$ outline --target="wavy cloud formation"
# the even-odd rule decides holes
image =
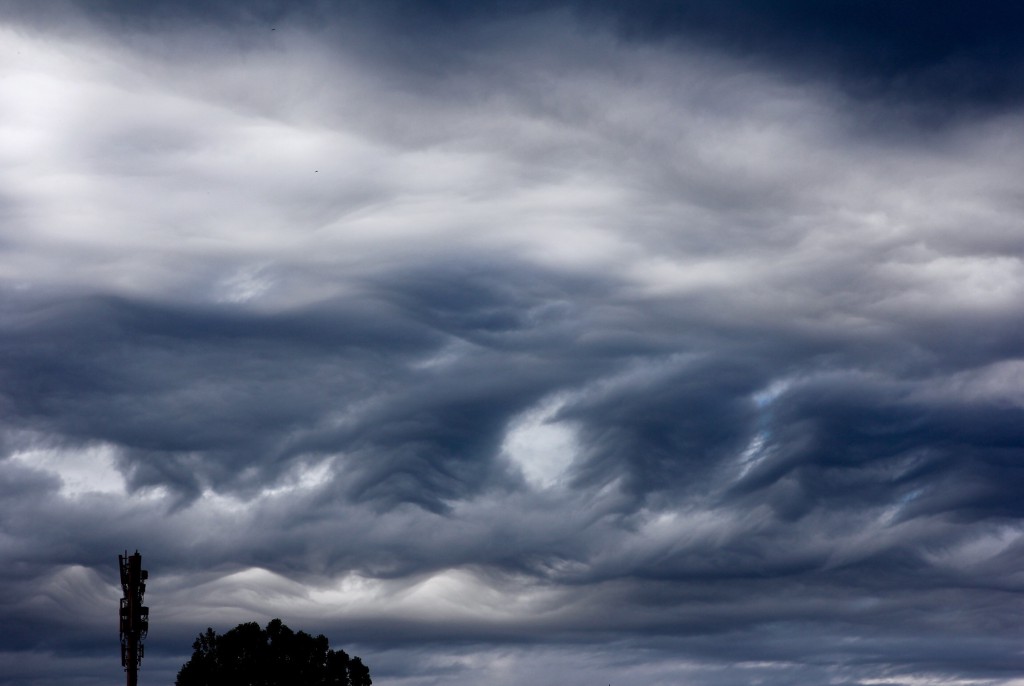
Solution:
[[[1018,45],[1006,28],[1018,10],[891,9],[870,15],[848,3],[777,3],[770,9],[739,0],[722,4],[642,2],[629,15],[612,3],[399,5],[122,3],[11,4],[0,34],[0,493],[0,684],[97,684],[117,677],[115,553],[138,546],[151,572],[152,639],[142,671],[169,684],[198,630],[278,617],[364,656],[379,684],[641,683],[646,684],[1019,684],[1024,549],[1021,450],[1024,445],[1024,236],[1020,224],[1024,147]]]

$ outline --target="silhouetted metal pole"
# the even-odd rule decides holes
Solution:
[[[141,556],[137,550],[131,557],[126,550],[124,555],[119,555],[120,577],[123,593],[120,603],[120,633],[122,665],[126,673],[127,686],[138,686],[138,671],[144,652],[142,642],[148,634],[149,608],[143,605],[143,600],[148,572],[141,568]]]

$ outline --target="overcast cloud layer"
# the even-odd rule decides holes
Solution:
[[[0,3],[0,685],[93,685],[118,680],[116,554],[138,547],[152,576],[147,595],[153,620],[141,682],[171,684],[198,631],[277,617],[363,657],[380,686],[629,684],[635,686],[1024,684],[1024,142],[1023,11],[1008,3],[726,2],[557,3],[86,3]]]

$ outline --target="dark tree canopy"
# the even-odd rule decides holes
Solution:
[[[193,645],[193,656],[182,667],[177,676],[176,686],[367,686],[372,683],[368,669],[358,657],[349,657],[343,650],[331,650],[324,635],[312,636],[302,631],[294,632],[277,619],[273,619],[264,630],[255,622],[241,624],[221,635],[209,628],[198,636]]]

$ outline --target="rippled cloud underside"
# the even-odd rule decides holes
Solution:
[[[198,631],[277,617],[362,656],[381,686],[556,685],[1024,685],[1024,193],[1024,115],[1019,11],[919,4],[759,2],[716,3],[389,3],[5,3],[0,25],[0,686],[102,684],[118,678],[116,553],[138,547],[150,571],[151,636],[142,670],[144,683],[171,683]]]

